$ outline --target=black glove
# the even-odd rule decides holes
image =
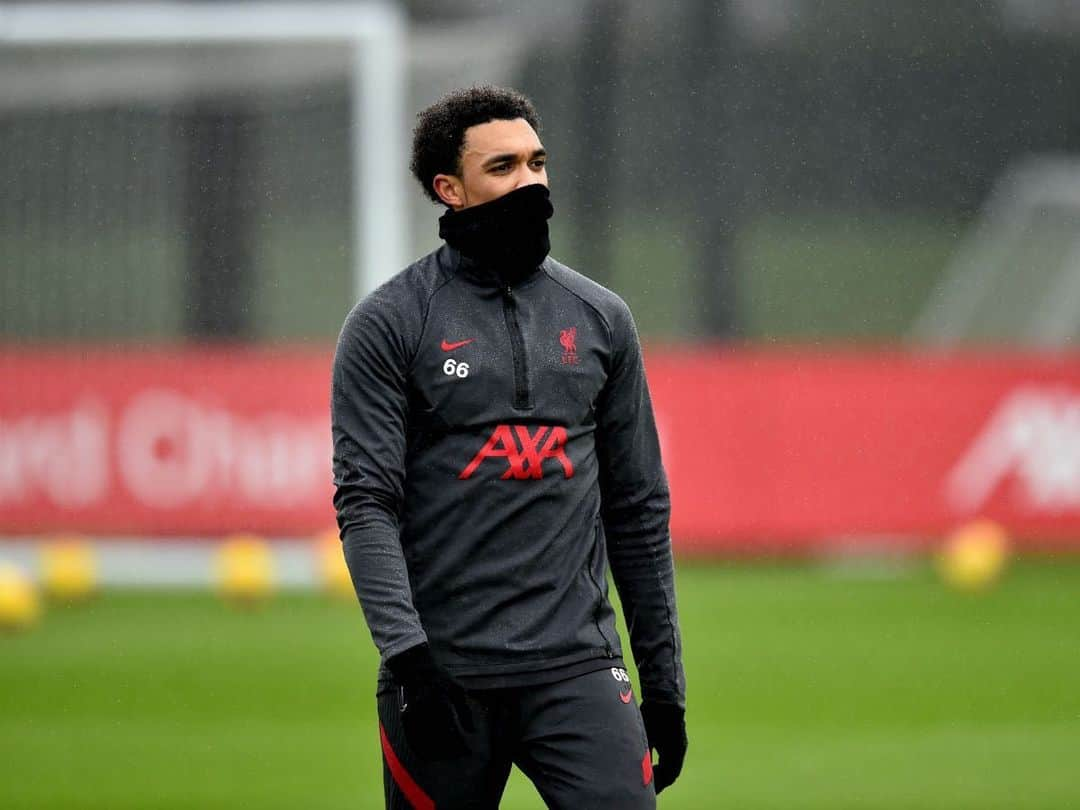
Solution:
[[[401,720],[407,743],[416,754],[425,759],[446,759],[467,754],[466,731],[471,732],[474,728],[464,689],[438,668],[431,655],[428,645],[424,643],[411,648],[387,660],[386,664],[399,688],[401,696]]]
[[[684,709],[672,703],[652,702],[646,699],[640,707],[650,748],[655,749],[659,759],[653,770],[655,791],[658,794],[675,781],[681,772],[688,745]]]

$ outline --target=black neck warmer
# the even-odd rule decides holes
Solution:
[[[513,284],[524,279],[537,269],[550,250],[550,245],[547,220],[554,214],[547,187],[539,184],[532,184],[517,189],[489,202],[455,211],[449,211],[439,219],[439,234],[449,245],[474,262],[481,271],[506,284]]]

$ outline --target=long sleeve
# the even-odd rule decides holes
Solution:
[[[613,345],[608,379],[597,403],[597,447],[600,463],[601,511],[607,543],[608,558],[630,636],[630,644],[641,680],[643,699],[685,705],[685,687],[680,636],[674,590],[674,575],[669,530],[670,500],[637,332],[628,308],[620,301],[610,328]]]
[[[334,503],[348,569],[372,637],[384,660],[427,639],[412,600],[407,566],[399,535],[399,521],[404,489],[408,407],[406,376],[409,359],[407,321],[396,314],[392,304],[377,292],[353,309],[341,330],[333,365],[331,393],[331,417],[333,441]]]

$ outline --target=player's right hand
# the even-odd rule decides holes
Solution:
[[[467,735],[474,728],[465,690],[435,664],[427,644],[420,644],[387,660],[386,665],[398,685],[402,726],[409,747],[422,759],[446,759],[461,756],[468,752]]]

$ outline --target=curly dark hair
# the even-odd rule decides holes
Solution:
[[[461,153],[467,128],[495,120],[525,119],[538,133],[540,129],[539,117],[531,100],[517,90],[488,85],[480,85],[451,92],[426,109],[417,114],[417,123],[413,131],[411,170],[429,198],[437,204],[443,204],[431,185],[436,174],[459,174]]]

